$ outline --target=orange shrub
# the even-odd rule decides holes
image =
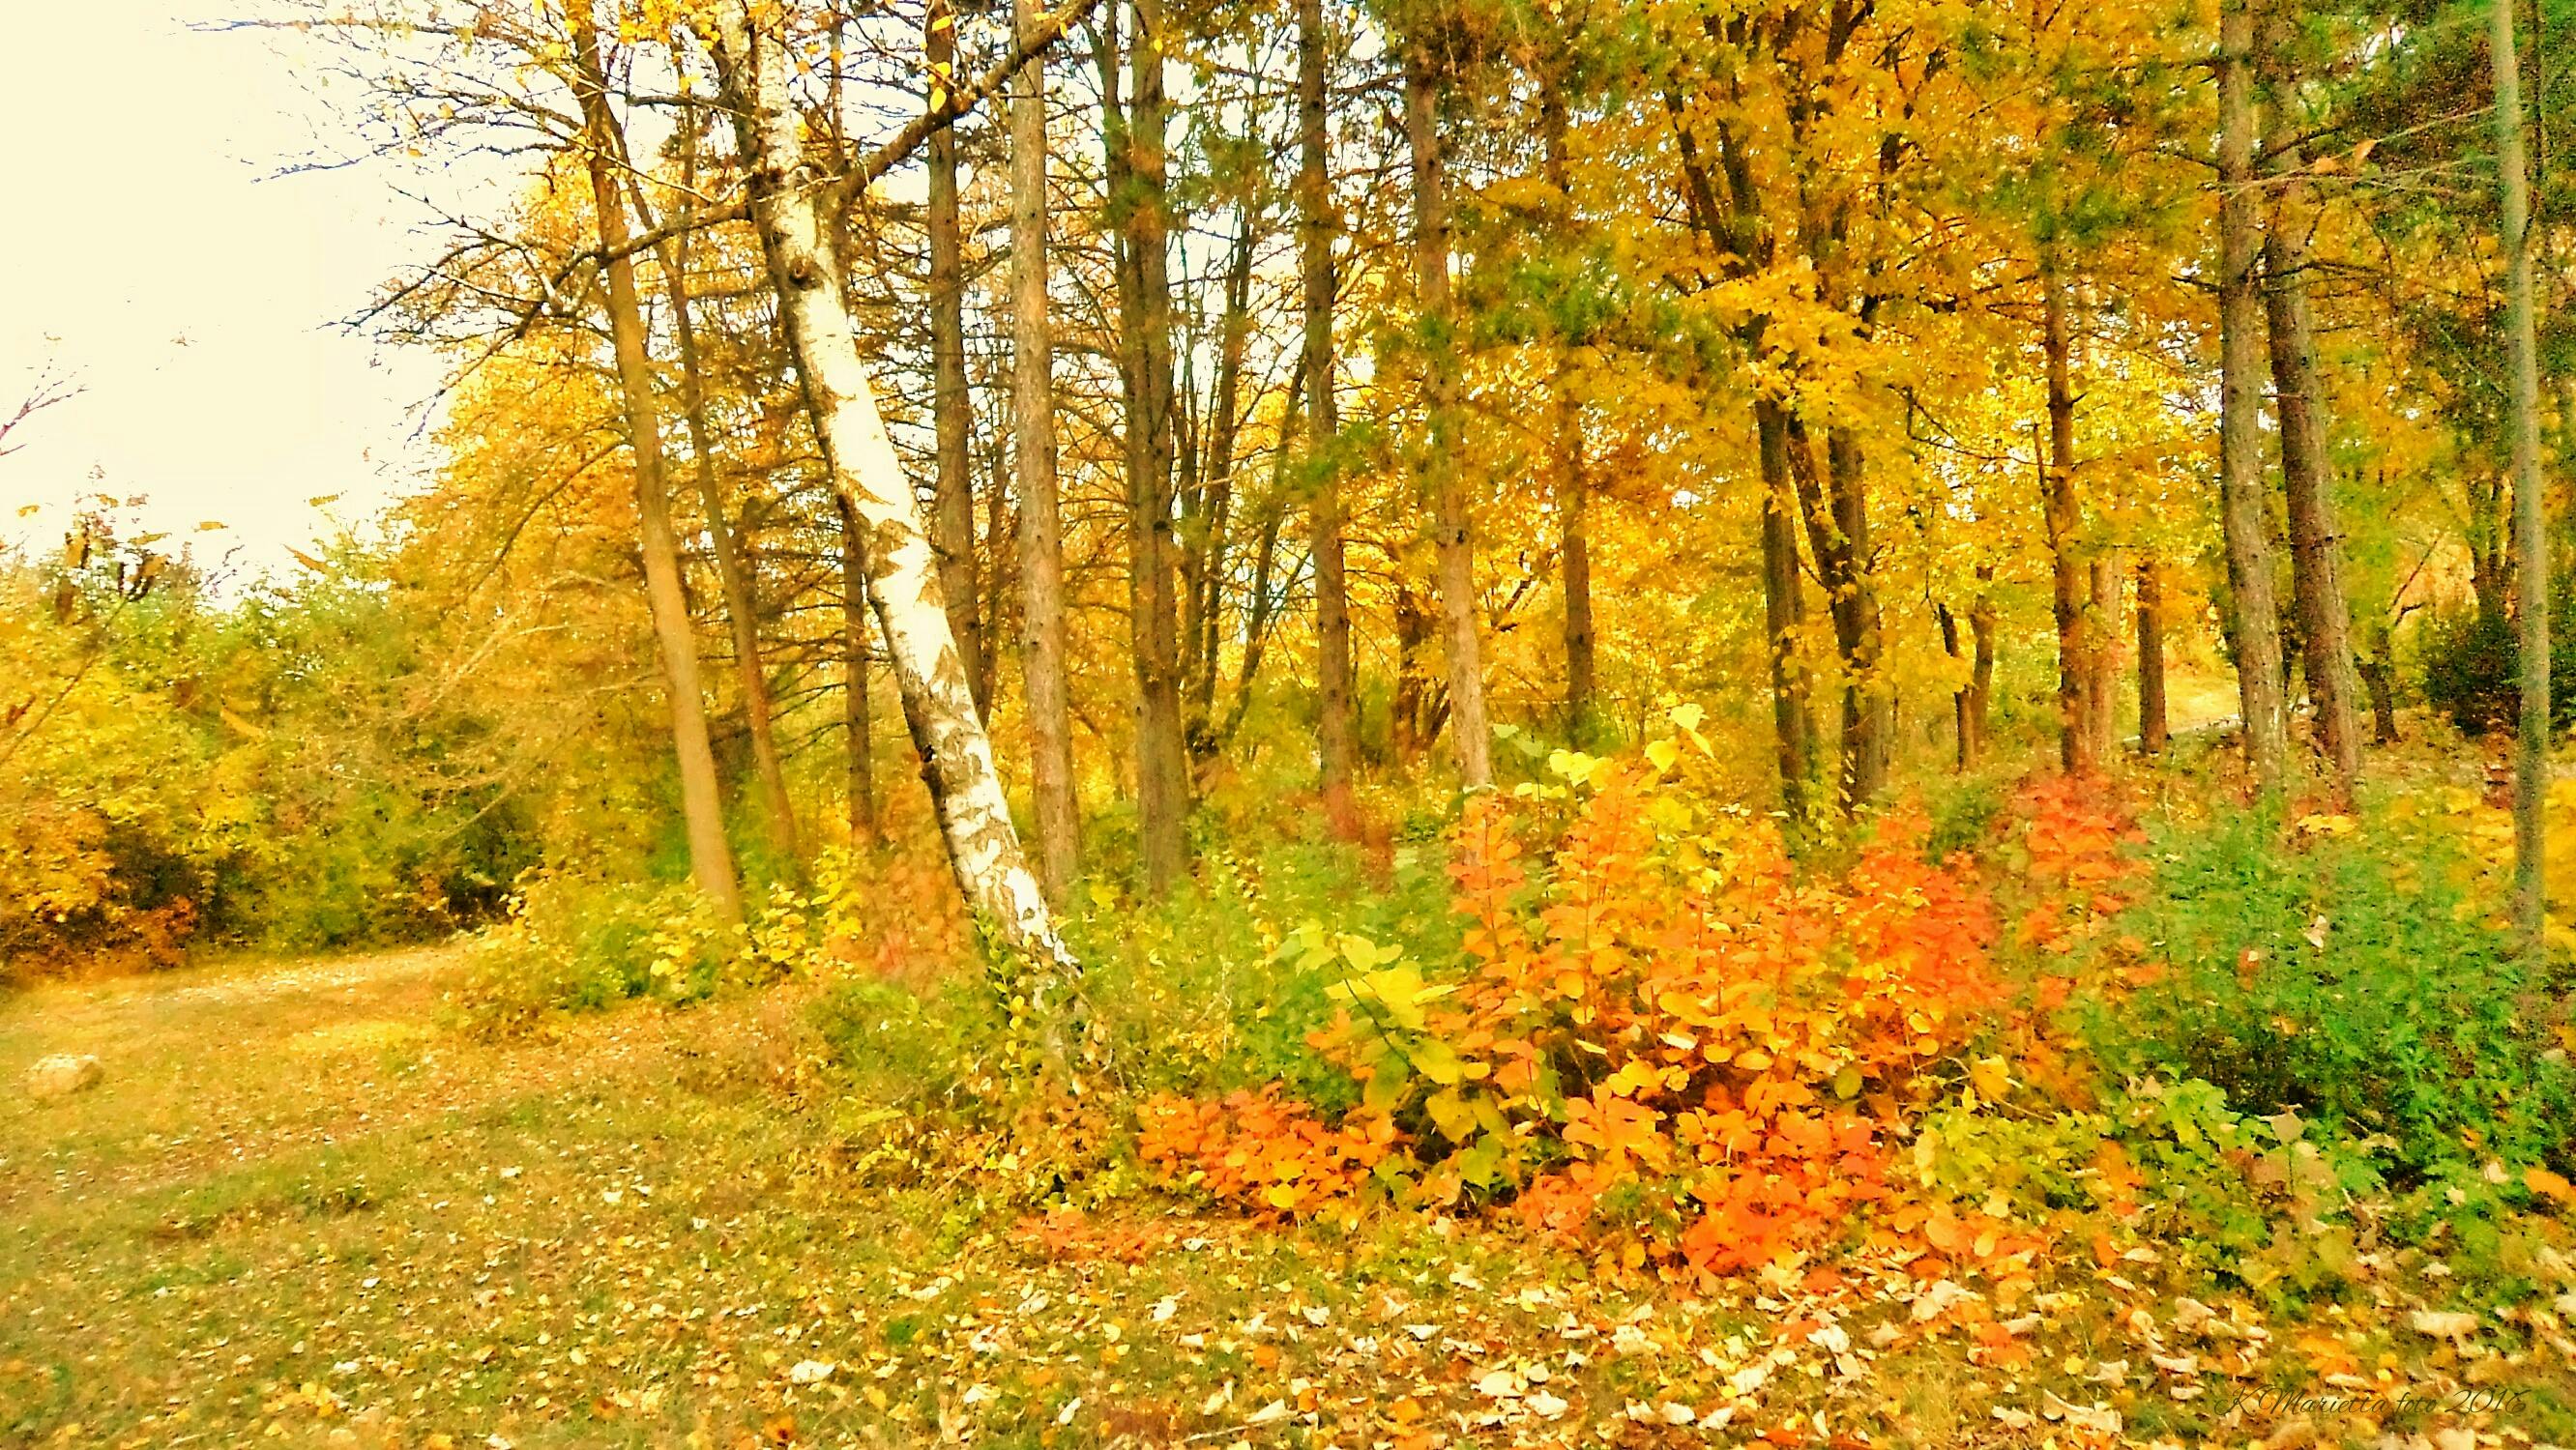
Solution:
[[[1257,1214],[1309,1218],[1352,1201],[1366,1182],[1371,1169],[1386,1157],[1393,1134],[1383,1119],[1334,1129],[1321,1123],[1304,1104],[1281,1098],[1274,1084],[1255,1092],[1239,1091],[1217,1105],[1161,1093],[1143,1104],[1139,1157],[1180,1183]]]
[[[1845,1226],[1853,1210],[1886,1195],[1889,1138],[1937,1089],[1925,1070],[1955,1056],[1999,993],[1987,965],[1990,903],[1964,863],[1927,864],[1920,815],[1897,812],[1838,878],[1802,879],[1770,822],[1712,798],[1682,740],[1709,754],[1683,710],[1679,734],[1626,763],[1560,753],[1551,764],[1567,782],[1469,802],[1451,853],[1465,959],[1425,972],[1396,948],[1309,924],[1289,944],[1307,969],[1337,976],[1338,1020],[1312,1040],[1359,1080],[1363,1101],[1335,1128],[1269,1090],[1213,1106],[1163,1098],[1146,1106],[1145,1161],[1222,1198],[1269,1214],[1308,1215],[1359,1194],[1372,1175],[1423,1201],[1506,1201],[1533,1227],[1700,1274],[1734,1273]],[[1570,823],[1535,871],[1521,836],[1570,807]]]

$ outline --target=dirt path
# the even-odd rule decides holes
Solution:
[[[131,1195],[222,1168],[460,1114],[562,1081],[619,1076],[672,1046],[668,1022],[661,1014],[636,1013],[580,1024],[563,1042],[496,1047],[451,1031],[449,996],[463,973],[459,948],[433,947],[365,956],[226,964],[152,978],[42,988],[0,1004],[0,1122],[0,1215],[36,1192]],[[66,1102],[40,1104],[13,1090],[32,1061],[56,1051],[96,1055],[106,1075],[98,1088]]]

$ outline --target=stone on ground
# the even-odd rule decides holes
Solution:
[[[96,1086],[103,1078],[103,1069],[98,1058],[92,1055],[54,1054],[38,1060],[28,1070],[24,1084],[28,1095],[39,1102],[69,1096]]]

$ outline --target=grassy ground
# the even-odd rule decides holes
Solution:
[[[550,1042],[484,1043],[439,1026],[457,957],[431,951],[341,961],[243,964],[99,987],[47,987],[0,1007],[0,1444],[499,1446],[875,1444],[1737,1444],[2336,1443],[2543,1443],[2569,1437],[2571,1344],[2553,1319],[2485,1320],[2449,1336],[2410,1327],[2411,1290],[2391,1276],[2358,1301],[2291,1325],[2159,1287],[2153,1250],[2003,1284],[1923,1282],[1897,1262],[1807,1266],[1696,1300],[1541,1249],[1498,1229],[1390,1214],[1356,1230],[1276,1230],[1144,1199],[1112,1215],[1033,1221],[935,1170],[897,1188],[853,1175],[796,997],[782,990],[676,1015],[645,1007],[587,1019]],[[97,1053],[107,1079],[78,1098],[38,1105],[14,1090],[27,1064],[53,1050]]]

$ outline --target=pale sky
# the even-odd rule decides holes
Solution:
[[[76,5],[0,0],[0,53],[13,59],[0,107],[0,186],[9,214],[0,227],[0,418],[13,411],[39,369],[74,375],[84,394],[27,422],[11,441],[25,447],[0,461],[0,536],[48,542],[60,536],[66,507],[81,494],[146,495],[149,526],[188,536],[204,559],[237,549],[237,564],[271,568],[335,526],[309,499],[337,493],[329,514],[359,524],[417,480],[428,456],[416,408],[438,385],[437,361],[424,352],[380,347],[329,325],[359,309],[377,284],[427,247],[384,175],[366,168],[277,176],[309,149],[324,112],[281,43],[255,33],[192,32],[189,25],[250,12],[256,0],[86,0]],[[224,532],[193,534],[208,519],[230,525]]]

